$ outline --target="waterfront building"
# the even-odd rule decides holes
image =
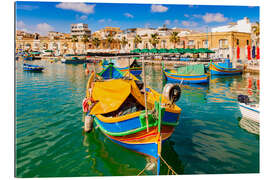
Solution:
[[[85,35],[89,37],[91,37],[91,30],[88,29],[88,25],[87,24],[80,23],[76,24],[71,24],[71,30],[70,28],[71,36],[76,36],[80,39]]]

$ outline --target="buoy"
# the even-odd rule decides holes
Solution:
[[[92,130],[93,124],[93,118],[90,116],[86,115],[85,117],[84,128],[85,133],[86,132],[90,132]]]
[[[88,76],[89,74],[89,69],[87,67],[85,70],[85,75]]]
[[[89,99],[88,98],[84,98],[83,103],[82,101],[83,112],[87,112],[89,107],[88,101]]]

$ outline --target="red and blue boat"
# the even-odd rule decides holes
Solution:
[[[175,103],[168,99],[166,95],[161,94],[149,87],[146,88],[146,98],[142,92],[144,84],[131,74],[129,74],[129,78],[125,77],[112,79],[106,78],[108,77],[103,78],[105,71],[99,75],[99,74],[92,73],[87,83],[86,98],[90,98],[97,102],[91,109],[86,112],[86,116],[91,116],[97,126],[104,135],[114,142],[124,147],[147,156],[149,156],[157,160],[157,174],[159,174],[159,160],[161,153],[162,142],[166,141],[173,133],[175,128],[179,123],[179,119],[181,110]],[[120,71],[115,69],[116,74]],[[91,106],[91,102],[87,103]]]
[[[175,70],[164,69],[163,72],[164,75],[167,81],[175,83],[192,84],[197,83],[195,84],[202,83],[208,83],[209,81],[208,75],[205,72],[204,66],[202,64],[198,64],[196,65],[192,65],[181,67],[180,67]]]
[[[215,63],[211,62],[209,68],[211,75],[238,75],[242,74],[243,70],[238,68],[232,68],[232,64],[229,59],[226,59],[224,63]]]

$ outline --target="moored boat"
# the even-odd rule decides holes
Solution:
[[[69,64],[78,64],[89,63],[90,61],[91,60],[87,60],[85,56],[81,55],[74,55],[66,54],[68,55],[64,55],[64,56],[61,60],[62,63]]]
[[[224,63],[215,63],[211,62],[209,68],[211,75],[233,75],[242,74],[242,71],[244,70],[237,68],[232,68],[232,64],[229,59],[226,59]]]
[[[32,61],[33,60],[33,56],[27,54],[26,53],[23,57],[24,60],[28,61]]]
[[[175,128],[179,123],[179,117],[182,110],[174,103],[180,98],[179,90],[176,98],[160,94],[148,86],[146,89],[146,98],[142,91],[144,86],[142,82],[132,78],[133,74],[117,79],[106,79],[93,72],[90,77],[87,84],[86,97],[83,104],[87,106],[91,106],[94,103],[93,107],[89,109],[88,107],[84,108],[87,116],[91,116],[103,134],[116,143],[124,147],[140,153],[154,158],[158,160],[161,150],[161,143],[169,138],[172,134]],[[163,90],[168,94],[172,95],[171,91],[177,90],[176,86],[171,84],[170,86],[166,86],[166,90]]]
[[[131,64],[129,65],[131,66],[127,66],[121,67],[120,66],[115,64],[115,60],[114,62],[113,60],[109,62],[105,60],[102,61],[102,66],[105,67],[110,63],[114,63],[116,68],[118,68],[121,72],[125,72],[129,71],[131,73],[136,76],[139,76],[142,72],[142,66],[140,66],[136,60],[133,60]]]
[[[195,65],[190,65],[182,67],[180,67],[175,70],[164,69],[163,72],[164,75],[167,80],[167,81],[177,83],[182,83],[186,84],[191,83],[208,83],[209,81],[207,74],[206,75],[204,67],[202,64],[199,64]]]
[[[28,64],[24,63],[23,66],[23,70],[25,71],[40,72],[45,69],[44,68],[43,66]]]
[[[245,95],[239,95],[238,98],[239,107],[242,115],[242,117],[247,119],[252,120],[259,123],[259,114],[260,116],[259,105],[257,104],[255,104],[249,101],[249,97]]]

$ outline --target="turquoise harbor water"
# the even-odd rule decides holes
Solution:
[[[87,176],[120,176],[137,175],[151,160],[142,155],[126,149],[110,141],[97,128],[89,134],[84,134],[82,129],[83,123],[83,115],[81,104],[84,97],[87,78],[84,74],[83,65],[67,65],[59,63],[51,64],[44,60],[33,62],[47,66],[43,73],[31,73],[22,71],[22,61],[17,61],[16,67],[16,177],[64,177]],[[250,126],[258,132],[259,125],[255,126],[240,118],[240,111],[236,100],[238,94],[249,94],[253,100],[259,102],[258,76],[246,74],[242,76],[211,78],[209,85],[201,86],[192,86],[186,85],[182,86],[182,96],[177,103],[182,109],[181,122],[170,139],[162,145],[162,156],[178,174],[212,174],[235,173],[259,173],[259,136],[250,130]],[[147,80],[150,86],[161,92],[162,88],[160,67],[147,65]],[[161,168],[161,174],[167,174],[167,167],[162,163]],[[145,171],[143,175],[152,174],[156,171],[150,169]]]

